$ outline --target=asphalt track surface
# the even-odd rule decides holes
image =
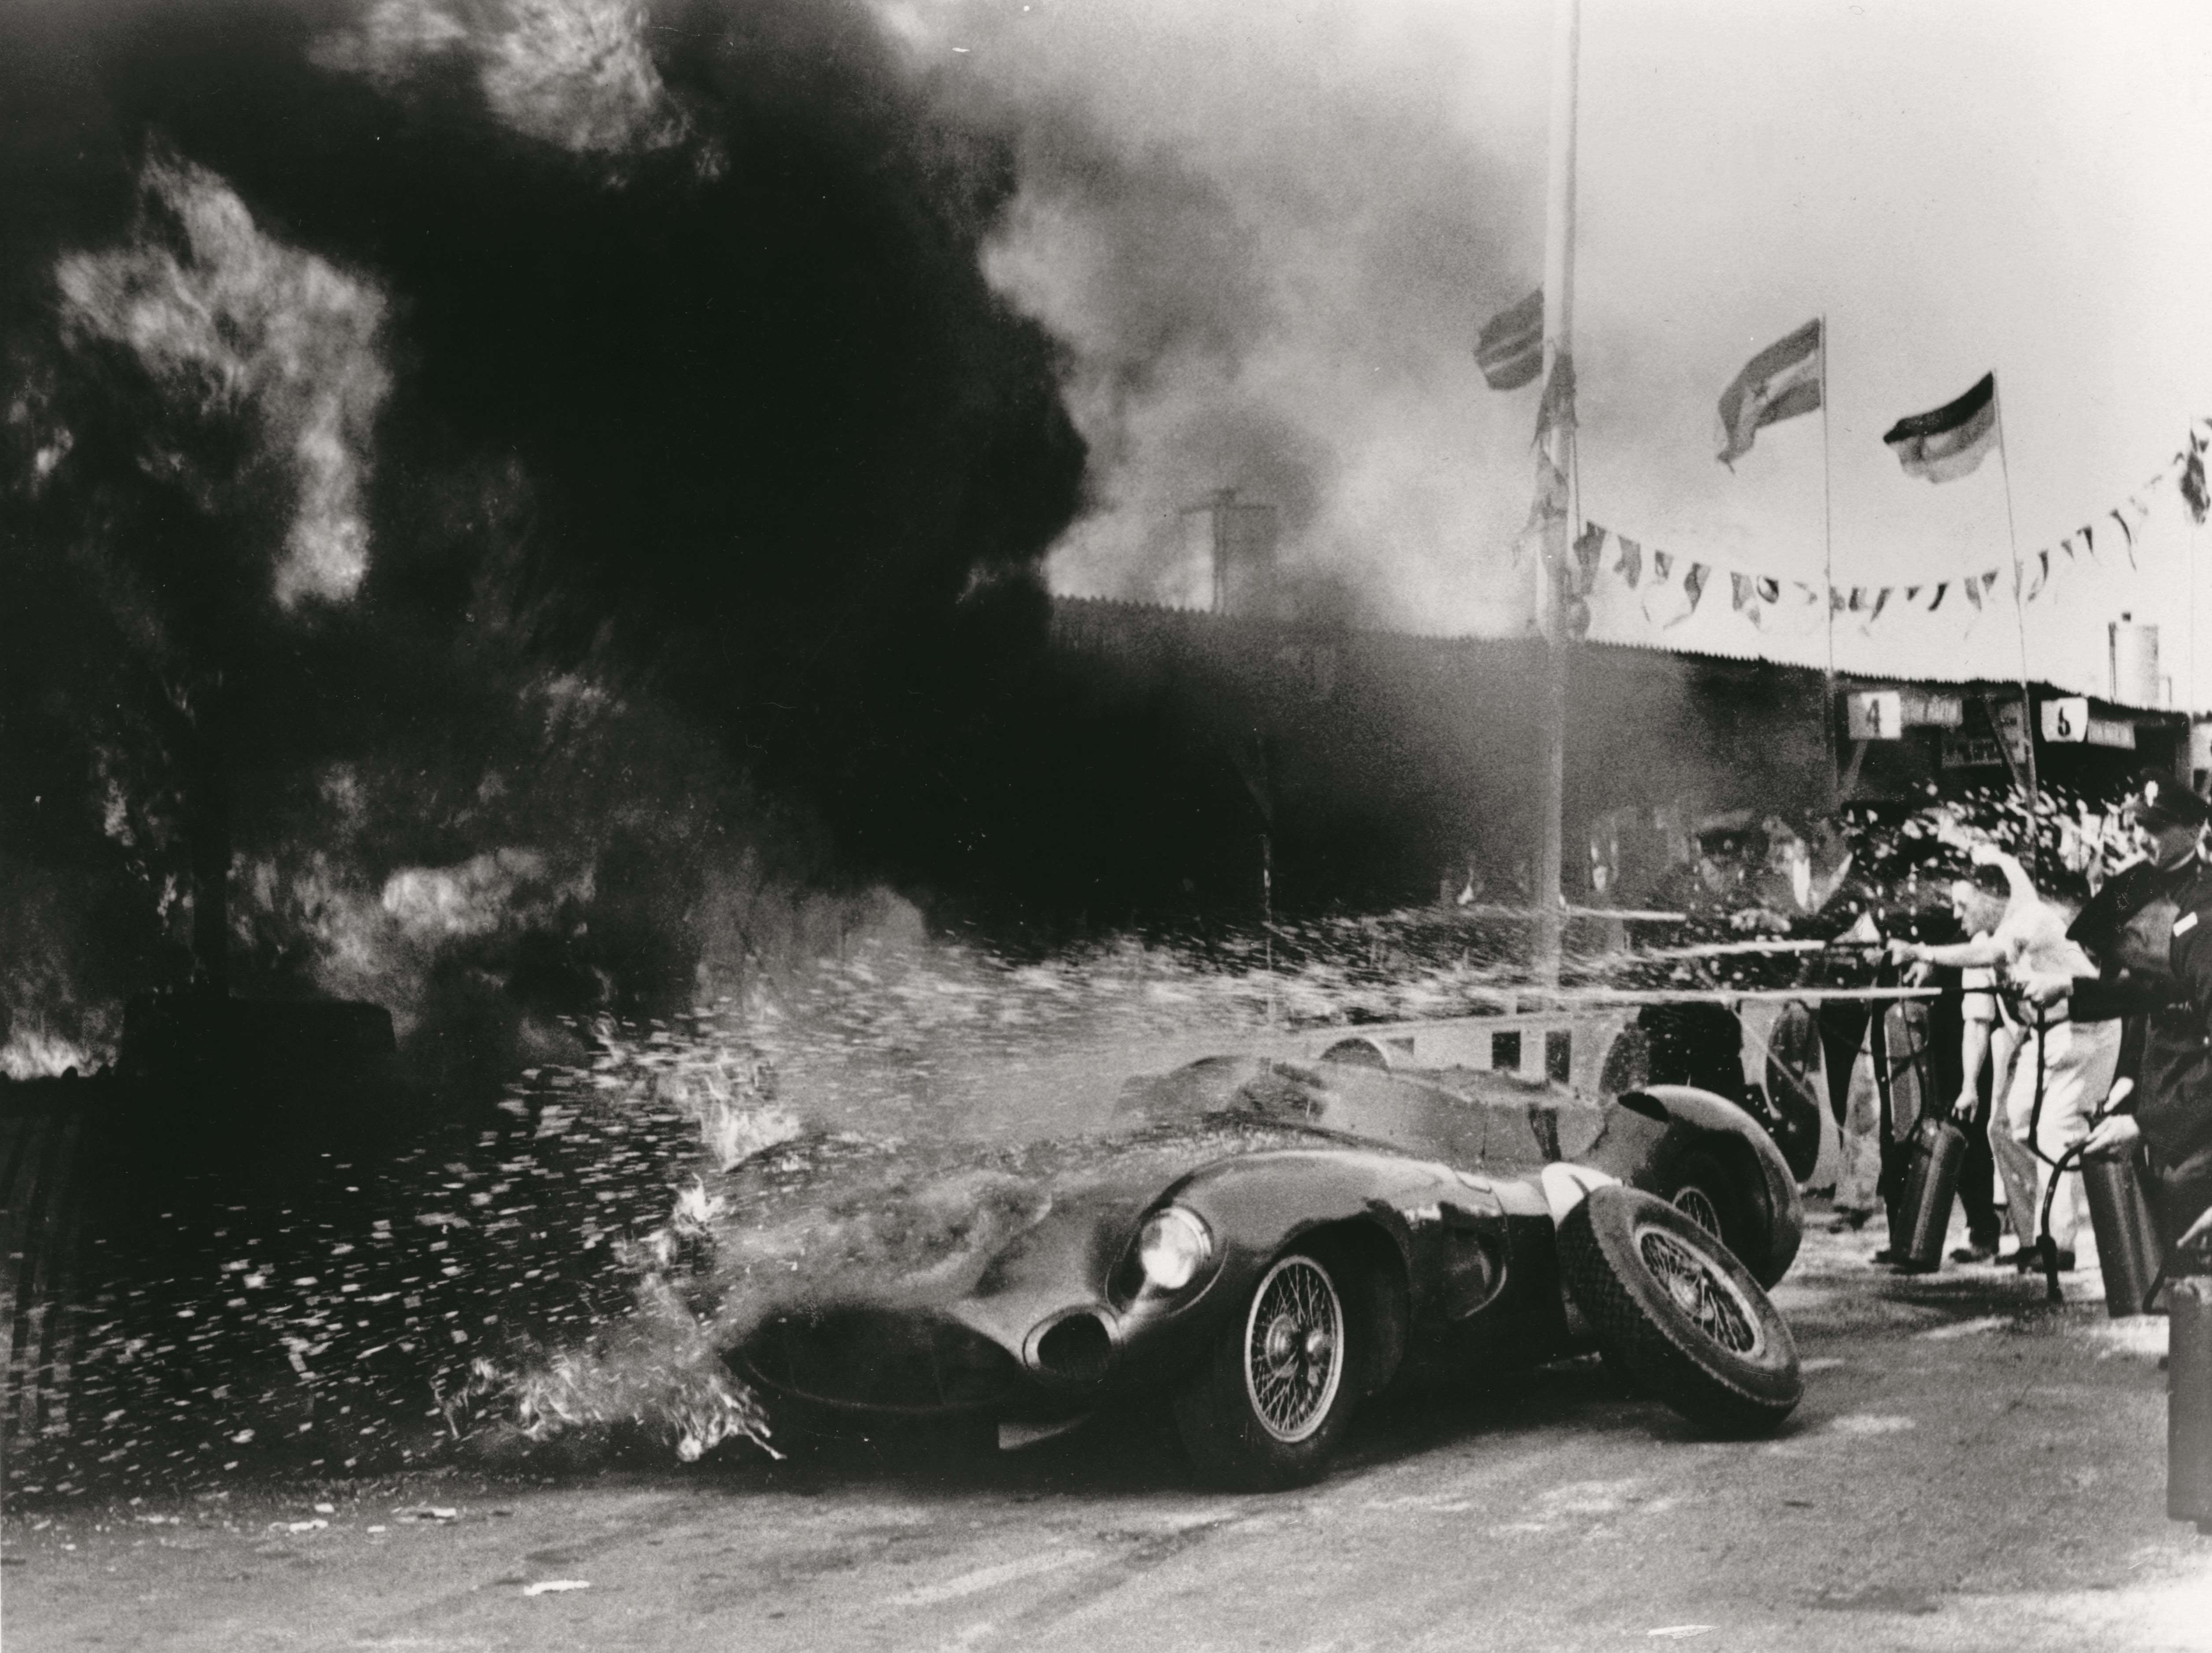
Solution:
[[[2089,1272],[2070,1277],[2074,1303],[2051,1311],[2036,1282],[1984,1267],[1905,1281],[1866,1267],[1873,1236],[1815,1237],[1778,1295],[1809,1369],[1808,1400],[1778,1438],[1745,1444],[1699,1441],[1659,1407],[1620,1395],[1592,1361],[1527,1375],[1486,1391],[1394,1401],[1367,1415],[1340,1471],[1320,1487],[1275,1497],[1219,1496],[1196,1486],[1157,1418],[1132,1413],[1018,1455],[965,1455],[939,1442],[769,1467],[756,1456],[514,1482],[469,1476],[249,1487],[175,1502],[56,1502],[7,1511],[0,1534],[0,1635],[9,1653],[45,1650],[884,1649],[1322,1650],[1595,1649],[1689,1643],[1704,1650],[2212,1648],[2212,1541],[2164,1517],[2164,1322],[2107,1321]]]

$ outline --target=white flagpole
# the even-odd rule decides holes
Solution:
[[[2024,744],[2027,756],[2027,804],[2030,830],[2027,845],[2028,863],[2033,868],[2039,861],[2035,811],[2040,797],[2036,757],[2036,714],[2029,684],[2029,663],[2025,635],[2023,572],[2018,548],[2008,463],[2008,445],[2005,435],[2001,390],[1993,385],[1996,410],[1996,434],[2006,507],[2019,652]]]
[[[1562,593],[1575,510],[1573,409],[1571,393],[1565,407],[1554,411],[1544,431],[1545,455],[1567,480],[1567,512],[1547,520],[1545,542],[1539,560],[1538,614],[1547,644],[1546,694],[1542,703],[1538,796],[1538,837],[1531,894],[1534,910],[1533,974],[1539,985],[1557,985],[1563,949],[1563,866],[1564,756],[1568,637]],[[1547,398],[1563,358],[1571,374],[1579,0],[1558,0],[1551,95],[1543,297],[1542,381]]]
[[[1820,324],[1820,398],[1823,427],[1824,580],[1821,598],[1826,639],[1826,660],[1822,716],[1830,804],[1838,803],[1839,773],[1835,730],[1836,684],[1833,617],[1832,526],[1828,370],[1829,330],[1827,315],[1823,312]]]

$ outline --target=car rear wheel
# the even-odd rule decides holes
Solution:
[[[1785,1419],[1802,1396],[1802,1377],[1793,1336],[1757,1281],[1729,1250],[1681,1209],[1651,1194],[1618,1185],[1596,1188],[1559,1224],[1558,1243],[1563,1277],[1605,1352],[1644,1391],[1707,1430],[1729,1436],[1768,1433]]]
[[[1316,1251],[1296,1250],[1281,1255],[1264,1273],[1243,1307],[1218,1333],[1204,1364],[1174,1398],[1177,1432],[1205,1478],[1241,1490],[1277,1490],[1310,1483],[1322,1475],[1348,1423],[1360,1389],[1354,1375],[1353,1317],[1339,1279],[1348,1278]]]

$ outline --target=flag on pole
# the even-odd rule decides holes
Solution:
[[[1822,323],[1815,319],[1753,356],[1723,392],[1718,403],[1718,460],[1732,468],[1734,461],[1752,448],[1757,428],[1820,409],[1822,404]]]
[[[1482,328],[1475,349],[1476,361],[1490,388],[1498,391],[1516,390],[1534,381],[1542,368],[1543,295],[1540,288],[1496,315]]]
[[[1960,478],[1976,470],[1996,441],[1996,409],[1994,374],[1987,374],[1962,396],[1931,411],[1899,419],[1882,438],[1897,456],[1905,473],[1937,483]]]

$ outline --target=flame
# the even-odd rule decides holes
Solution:
[[[0,1073],[16,1081],[58,1077],[71,1069],[86,1073],[94,1065],[84,1048],[65,1038],[39,1029],[16,1028],[4,1047],[0,1047]]]

